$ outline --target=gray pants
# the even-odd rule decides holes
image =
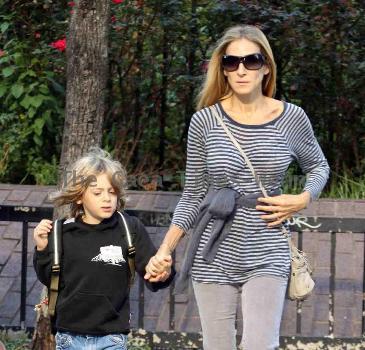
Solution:
[[[255,277],[242,285],[227,285],[200,283],[193,280],[193,287],[199,311],[203,334],[203,342],[204,350],[237,350],[235,325],[236,314],[239,297],[242,297],[243,330],[241,347],[245,350],[272,350],[279,346],[279,333],[287,283],[287,279],[268,275]]]

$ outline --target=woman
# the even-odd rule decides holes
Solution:
[[[236,349],[235,317],[238,297],[242,298],[243,328],[242,346],[247,350],[260,350],[273,349],[279,346],[279,331],[290,268],[290,253],[287,240],[282,233],[282,225],[289,229],[286,219],[307,206],[310,201],[318,198],[328,178],[329,172],[328,164],[316,140],[308,117],[301,108],[293,104],[274,99],[276,79],[276,68],[271,48],[264,34],[255,26],[236,26],[227,30],[213,52],[204,84],[199,96],[198,111],[193,115],[189,129],[186,172],[186,181],[182,197],[174,213],[172,223],[156,256],[151,259],[146,269],[146,279],[158,280],[163,264],[159,262],[174,250],[181,237],[196,223],[195,236],[197,230],[201,230],[191,262],[191,273],[203,331],[204,350],[229,350]],[[213,250],[211,235],[216,234],[219,213],[204,218],[205,203],[209,187],[213,187],[214,193],[234,190],[245,204],[246,198],[254,198],[253,204],[236,205],[231,218],[222,224],[224,235],[218,236],[219,245]],[[297,160],[307,179],[302,193],[297,195],[281,194],[280,187],[288,167],[293,160]],[[214,106],[252,163],[270,197],[265,198],[242,157],[212,113],[211,105]]]

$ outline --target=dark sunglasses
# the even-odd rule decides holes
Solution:
[[[265,62],[265,57],[260,53],[254,53],[256,54],[252,54],[245,56],[240,56],[224,55],[222,58],[222,65],[225,71],[232,72],[238,69],[240,63],[242,62],[245,68],[249,70],[256,70],[261,69]]]

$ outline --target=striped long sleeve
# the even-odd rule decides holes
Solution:
[[[328,163],[316,138],[310,121],[307,115],[302,108],[298,107],[294,111],[295,115],[291,119],[291,125],[286,125],[287,139],[290,148],[293,154],[302,170],[306,175],[306,180],[303,191],[309,191],[311,195],[311,201],[318,199],[328,179],[330,170]],[[289,127],[293,127],[292,131]]]
[[[204,129],[201,118],[200,119],[196,112],[192,117],[190,124],[188,133],[187,152],[187,156],[184,191],[180,200],[174,212],[172,223],[173,224],[180,227],[186,232],[191,228],[199,212],[199,206],[203,199],[207,191],[208,187],[207,158],[206,155]]]

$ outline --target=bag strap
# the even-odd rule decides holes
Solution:
[[[51,271],[51,280],[49,297],[48,306],[48,312],[51,317],[55,315],[55,308],[58,295],[59,285],[60,268],[60,264],[62,253],[62,230],[63,220],[55,220],[54,225],[53,233],[53,237],[48,238],[53,240],[53,255]]]
[[[259,176],[254,169],[252,164],[250,160],[241,147],[224,122],[223,120],[218,113],[216,107],[211,105],[210,109],[213,114],[223,128],[227,135],[238,150],[240,154],[241,154],[250,170],[257,184],[265,197],[269,197],[266,190],[263,185]],[[282,232],[288,239],[289,245],[291,248],[291,242],[288,235],[287,229],[282,225]]]
[[[259,176],[254,169],[250,160],[241,147],[224,122],[222,118],[219,115],[215,107],[216,106],[211,106],[210,108],[213,114],[223,128],[226,133],[232,142],[236,147],[244,159],[252,174],[257,184],[265,197],[269,197],[266,190],[263,185],[261,181]]]
[[[129,280],[129,285],[132,286],[135,279],[135,258],[136,250],[134,245],[133,244],[132,237],[130,233],[126,218],[124,216],[121,212],[117,211],[120,216],[122,220],[125,230],[127,239],[128,251],[128,262],[131,275],[130,282]]]

